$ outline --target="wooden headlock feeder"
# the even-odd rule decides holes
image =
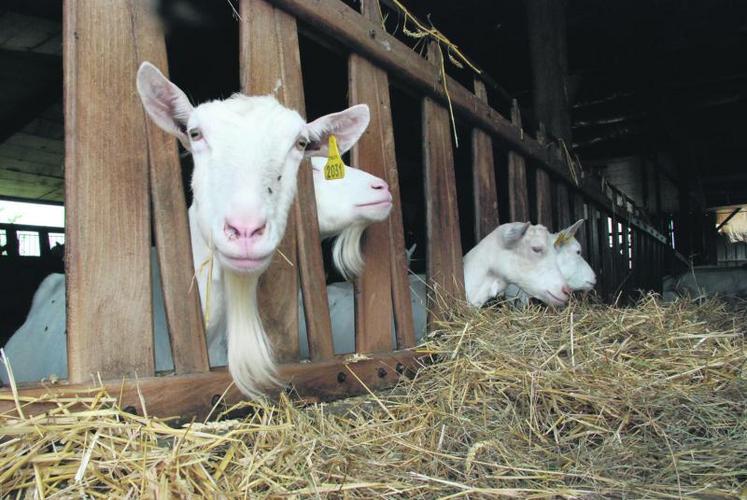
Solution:
[[[205,416],[232,381],[226,369],[210,369],[197,290],[191,287],[193,272],[187,216],[176,143],[146,118],[135,90],[135,75],[140,62],[148,60],[165,71],[167,64],[164,36],[142,0],[66,0],[64,4],[64,48],[67,322],[69,380],[55,387],[22,387],[19,395],[38,396],[56,392],[82,392],[102,380],[112,395],[121,395],[121,405],[142,413],[142,399],[151,415]],[[296,19],[303,21],[349,48],[349,104],[368,103],[372,123],[352,152],[352,161],[388,181],[393,197],[393,209],[388,221],[371,226],[363,247],[367,266],[356,284],[356,351],[368,355],[354,364],[334,354],[316,217],[302,216],[316,211],[311,169],[299,169],[298,190],[281,250],[293,265],[276,257],[260,284],[260,312],[281,364],[281,376],[303,397],[324,400],[388,386],[415,367],[413,327],[389,92],[389,74],[410,84],[422,98],[424,182],[426,205],[428,279],[441,293],[463,295],[463,274],[450,119],[438,51],[431,50],[426,60],[383,30],[375,0],[363,0],[360,13],[338,0],[240,0],[240,75],[245,94],[270,94],[280,79],[278,100],[304,114],[304,99]],[[582,216],[588,220],[579,238],[601,280],[602,294],[612,294],[620,287],[649,289],[669,250],[664,237],[619,206],[598,184],[587,178],[577,186],[557,150],[523,132],[516,102],[509,121],[488,105],[485,84],[475,78],[473,92],[446,76],[453,112],[473,127],[471,140],[476,240],[482,238],[499,224],[493,141],[497,140],[508,156],[509,220],[529,220],[532,202],[540,222],[550,227],[553,210],[564,227]],[[175,368],[174,376],[155,376],[149,251],[152,218]],[[299,363],[297,302],[299,281],[304,302],[311,363]],[[536,169],[535,200],[529,200],[527,169]],[[242,397],[235,388],[226,394],[228,402]],[[432,316],[440,314],[435,302],[428,305]],[[392,317],[396,325],[396,345],[392,345]],[[2,400],[0,410],[9,410],[14,403]]]

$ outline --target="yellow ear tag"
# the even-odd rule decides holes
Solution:
[[[569,242],[571,238],[569,234],[564,231],[563,231],[558,234],[558,235],[554,243],[555,247],[560,247]]]
[[[338,180],[344,178],[345,172],[345,165],[340,156],[336,142],[336,139],[334,135],[329,135],[328,154],[328,158],[323,170],[325,180]]]

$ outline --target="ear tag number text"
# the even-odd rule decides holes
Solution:
[[[325,180],[338,180],[344,178],[345,172],[345,165],[340,156],[336,142],[336,139],[334,135],[329,135],[328,158],[323,170]]]

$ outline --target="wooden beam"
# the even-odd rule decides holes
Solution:
[[[226,369],[171,377],[156,377],[108,379],[102,387],[113,397],[117,398],[118,405],[123,409],[130,408],[139,415],[157,416],[163,418],[178,416],[187,421],[191,418],[202,421],[210,414],[216,416],[226,407],[245,399],[235,387]],[[395,385],[402,376],[412,376],[421,365],[413,351],[400,351],[391,353],[372,355],[369,359],[353,362],[339,356],[325,362],[288,364],[279,366],[279,379],[292,386],[292,395],[298,395],[308,401],[326,401],[361,394]],[[79,384],[64,384],[40,387],[19,387],[19,395],[26,417],[35,416],[58,406],[52,402],[56,398],[92,395],[100,392],[101,387],[88,382]],[[7,416],[17,416],[17,410],[10,389],[4,387],[0,392],[0,414]],[[278,394],[276,389],[269,391],[272,395]],[[221,398],[226,391],[225,399]]]
[[[351,157],[354,164],[387,181],[390,187],[393,203],[389,218],[383,223],[371,225],[367,230],[363,246],[363,254],[366,262],[363,273],[356,283],[356,352],[380,352],[392,350],[392,314],[395,319],[395,327],[400,345],[414,346],[415,342],[402,221],[400,196],[389,91],[389,83],[387,73],[355,53],[349,59],[349,92],[351,104],[367,103],[371,112],[371,122],[366,132],[353,149]],[[361,4],[363,15],[371,21],[380,17],[378,3],[373,0],[364,0]]]
[[[537,218],[537,223],[541,224],[552,230],[553,226],[552,187],[552,183],[549,174],[539,167],[535,169],[535,198]],[[540,144],[545,144],[546,140],[546,133],[544,128],[544,124],[540,123],[540,127],[537,134],[537,139]]]
[[[276,256],[269,270],[262,276],[260,288],[260,309],[264,325],[271,339],[279,361],[295,361],[299,359],[297,303],[298,297],[297,272],[300,273],[303,295],[310,355],[313,360],[329,359],[333,354],[331,327],[319,237],[319,231],[311,169],[305,161],[298,171],[298,193],[289,217],[285,236],[279,249],[291,262]],[[242,90],[248,94],[272,94],[278,81],[282,82],[275,95],[285,105],[305,115],[305,107],[296,21],[293,17],[262,0],[242,0],[240,6],[242,12],[240,29]]]
[[[71,382],[83,382],[99,375],[105,379],[134,374],[145,377],[154,375],[150,263],[150,216],[148,190],[148,161],[143,109],[134,89],[137,68],[135,35],[132,28],[132,20],[136,9],[146,7],[124,0],[103,3],[95,0],[68,0],[63,4],[64,75],[65,85],[66,243],[65,248],[67,309],[68,371]]]
[[[512,222],[526,222],[530,220],[530,213],[528,199],[528,191],[525,159],[522,155],[512,150],[508,154],[508,174],[509,204],[510,218]],[[511,115],[512,123],[517,129],[521,130],[522,126],[522,120],[518,102],[514,99],[512,103]],[[542,195],[537,195],[538,200]]]
[[[567,227],[572,224],[572,217],[569,193],[569,188],[561,182],[559,182],[556,187],[556,206],[558,222],[558,227],[555,229],[559,229]]]
[[[528,0],[526,4],[528,24],[529,43],[533,78],[533,99],[535,115],[538,121],[544,123],[552,135],[562,139],[570,146],[571,136],[571,124],[566,81],[567,62],[565,28],[565,2],[554,0]]]
[[[475,127],[472,131],[472,178],[473,182],[474,222],[475,241],[479,242],[499,225],[498,200],[493,152],[493,143],[491,137],[481,129]],[[487,103],[487,92],[484,84],[479,79],[474,79],[475,94],[483,101]]]
[[[150,188],[152,204],[155,241],[160,270],[163,298],[175,370],[177,374],[209,371],[209,364],[204,326],[198,288],[193,284],[194,268],[188,218],[180,163],[175,139],[161,130],[146,116],[143,125],[146,132],[149,162]],[[132,22],[135,41],[135,56],[137,61],[150,61],[168,75],[168,65],[164,35],[157,20],[149,10],[135,7],[133,11]]]
[[[0,197],[9,198],[13,198],[26,201],[37,200],[64,201],[64,179],[60,177],[52,177],[13,171],[0,168]]]
[[[428,283],[435,287],[435,292],[443,295],[442,299],[464,298],[464,284],[461,241],[452,145],[452,132],[449,111],[426,96],[422,104],[424,176],[424,189],[426,201],[427,255],[427,271]],[[442,308],[444,302],[430,293],[428,303],[428,320],[429,330],[435,319],[447,311]],[[442,55],[436,45],[430,44],[428,56],[431,63],[440,67]]]

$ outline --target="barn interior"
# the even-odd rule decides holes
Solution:
[[[564,138],[588,175],[598,175],[638,208],[639,216],[670,238],[676,250],[694,265],[747,263],[745,231],[729,229],[747,211],[746,132],[743,118],[747,113],[747,5],[736,0],[701,2],[674,0],[597,2],[590,0],[567,0],[549,16],[531,15],[543,2],[513,0],[489,3],[466,0],[459,2],[408,2],[408,9],[452,39],[483,73],[491,105],[507,117],[513,98],[519,102],[525,130],[537,130],[543,121],[552,137]],[[0,13],[0,200],[65,205],[64,162],[62,7],[60,0],[5,0]],[[239,90],[238,27],[230,1],[166,0],[157,3],[166,26],[170,76],[196,102],[225,97]],[[38,284],[48,273],[64,271],[58,244],[64,241],[62,227],[31,227],[3,222],[0,226],[0,344],[22,324]],[[404,84],[393,79],[391,87],[397,161],[404,199],[403,208],[407,247],[417,245],[411,269],[423,272],[425,249],[420,104]],[[301,26],[300,44],[308,118],[347,107],[347,49]],[[463,249],[476,244],[472,228],[470,148],[454,148]],[[410,46],[419,44],[402,29],[402,17],[389,0],[381,0],[387,28]],[[543,83],[561,82],[554,97],[563,112],[542,120],[548,105],[537,102]],[[496,154],[500,222],[508,222],[505,160]],[[447,63],[446,72],[471,88],[472,70]],[[551,46],[560,62],[555,74],[537,71]],[[184,187],[189,197],[190,158],[182,154]],[[469,143],[467,126],[456,121],[457,136],[462,144]],[[329,281],[338,279],[328,265]]]

